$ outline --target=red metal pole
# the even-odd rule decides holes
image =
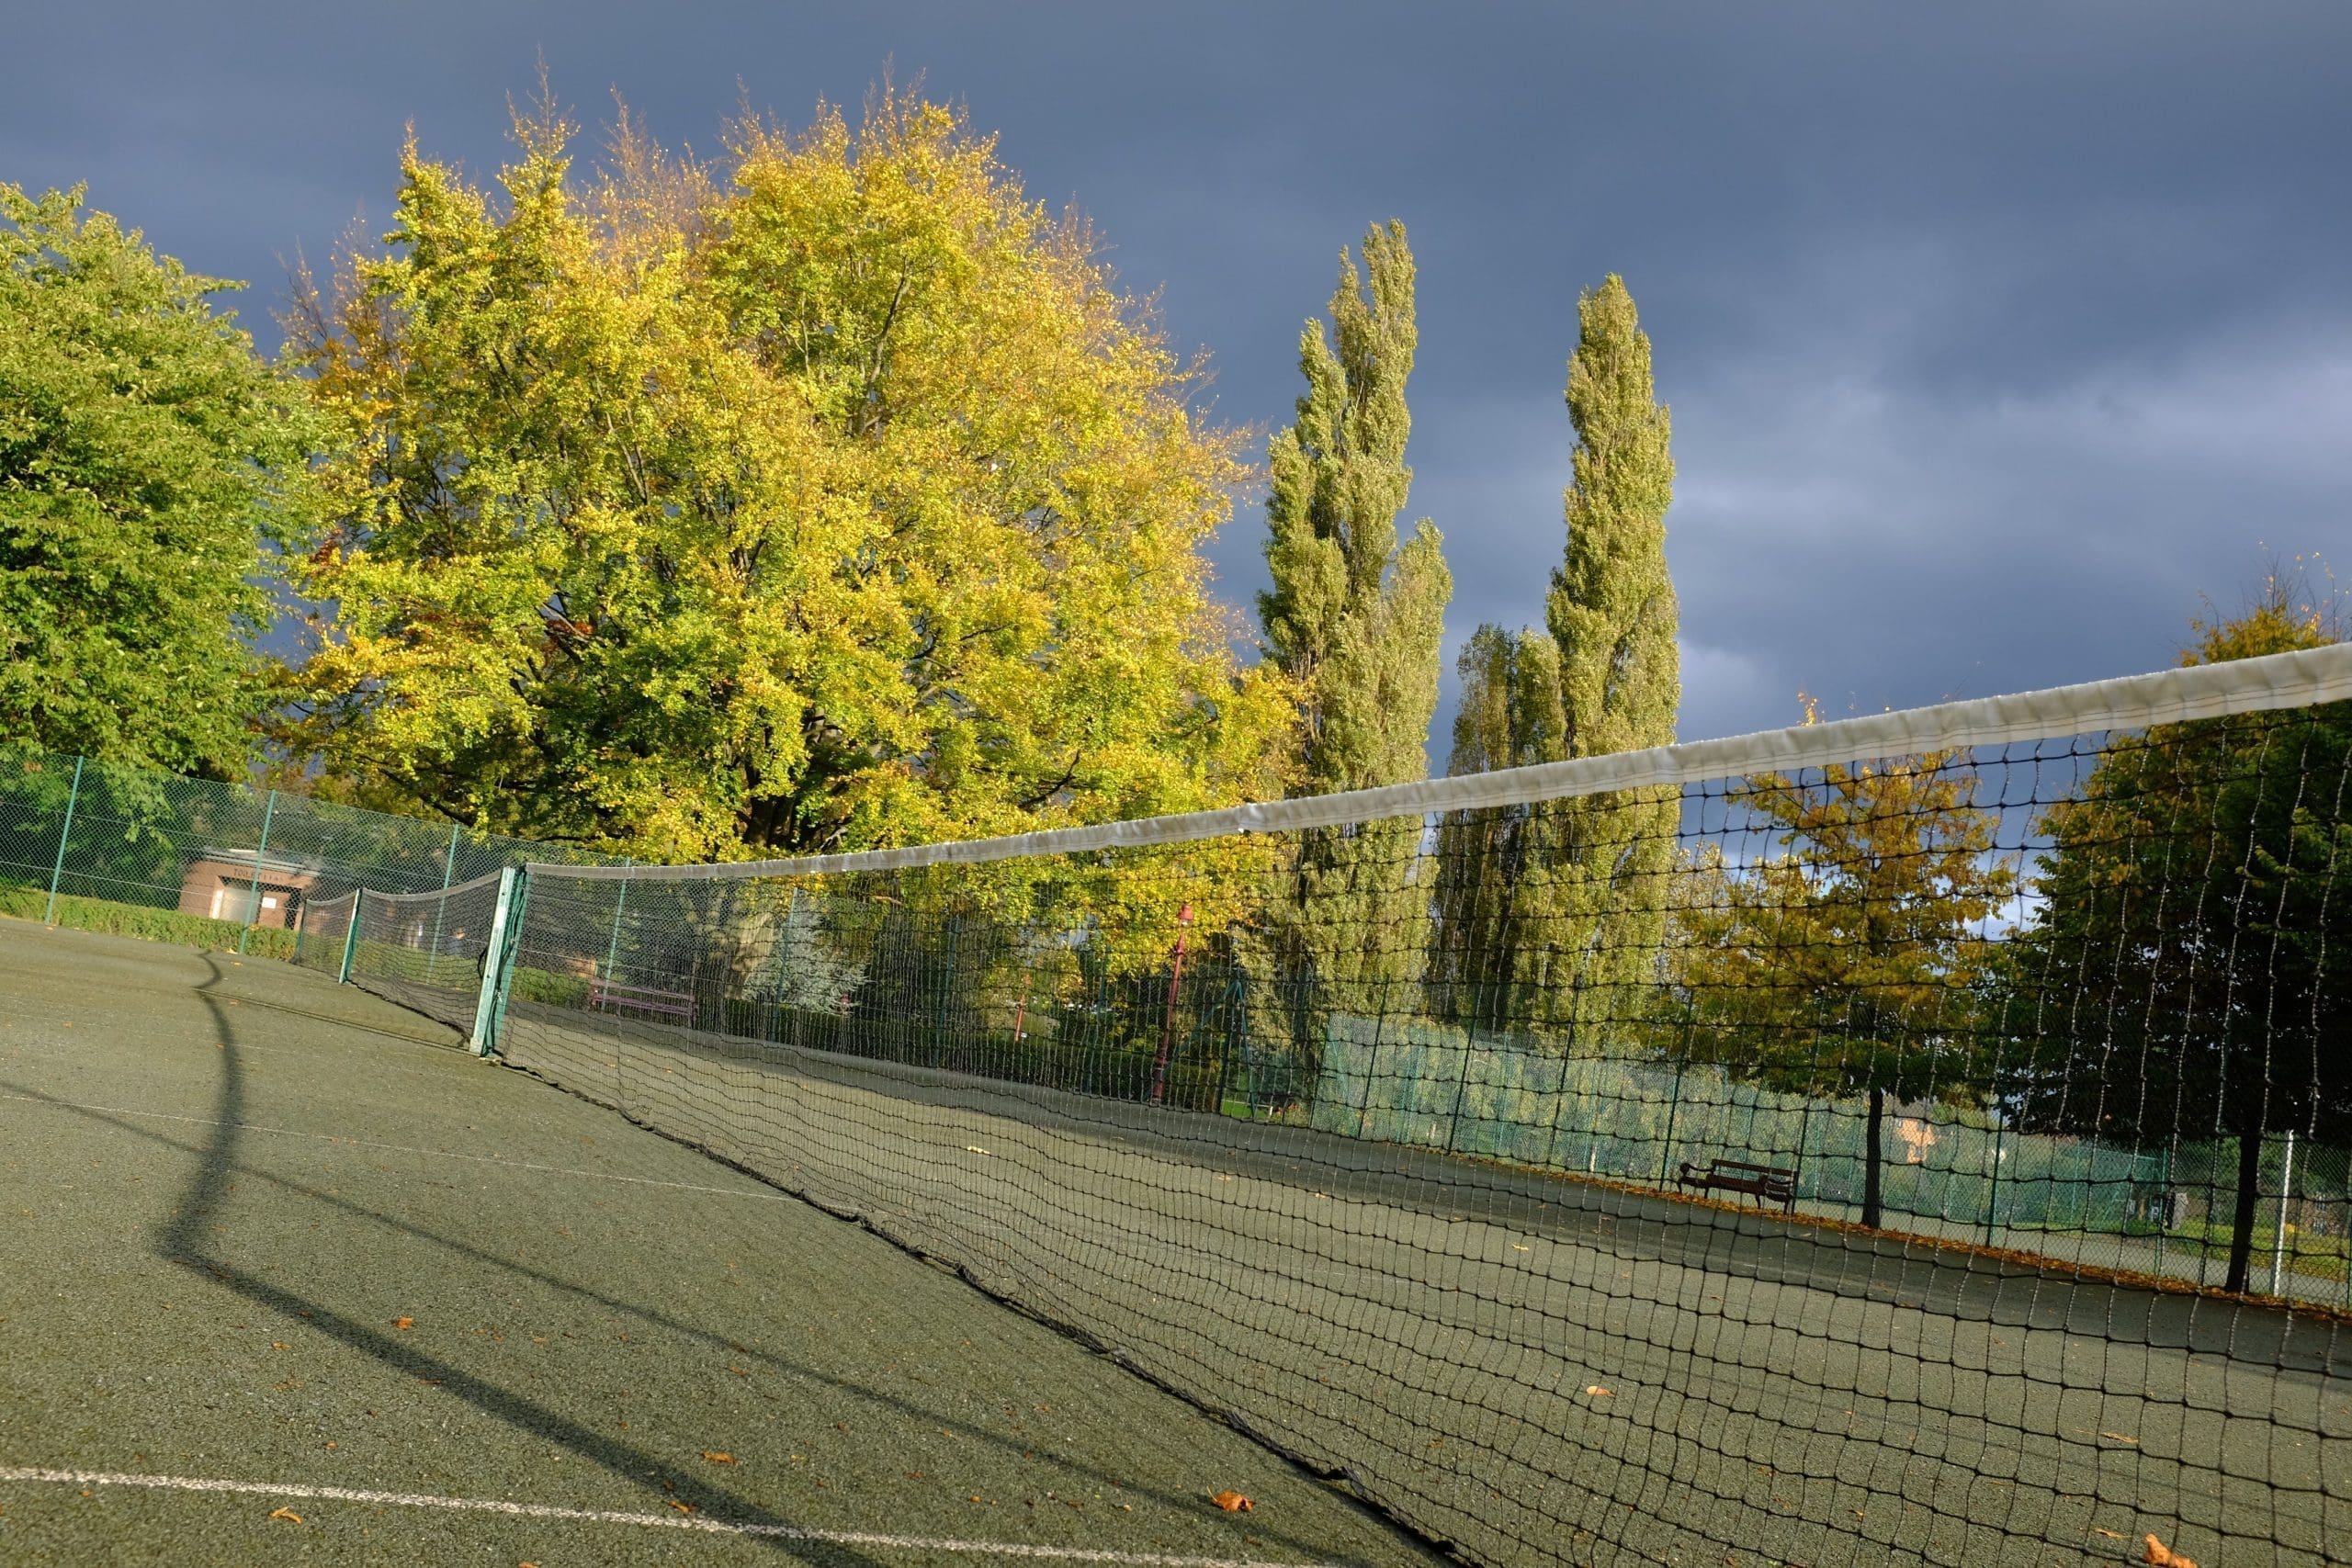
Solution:
[[[1150,1090],[1150,1102],[1155,1105],[1164,1104],[1167,1074],[1172,1051],[1174,1023],[1186,945],[1186,930],[1193,920],[1193,912],[1188,902],[1181,908],[1179,915],[1180,931],[1174,950],[1170,984],[1161,1039],[1156,1058]]]

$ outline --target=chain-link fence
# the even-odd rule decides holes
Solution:
[[[133,937],[187,942],[292,959],[313,908],[323,918],[356,887],[395,895],[435,893],[529,860],[582,864],[615,863],[614,857],[330,803],[279,790],[262,790],[36,751],[0,751],[0,914]]]

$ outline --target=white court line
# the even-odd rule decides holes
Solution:
[[[328,1143],[341,1146],[458,1159],[543,1173],[774,1201],[797,1203],[798,1198],[764,1189],[734,1189],[560,1167],[534,1162],[378,1142],[260,1124],[67,1100],[55,1097],[9,1093],[0,1095],[1,1100],[198,1125],[220,1127]]]
[[[785,1525],[735,1522],[679,1515],[667,1516],[310,1484],[0,1465],[0,1482],[48,1483],[87,1487],[114,1485],[201,1493],[220,1493],[486,1513],[527,1518],[630,1525],[840,1546],[1121,1565],[1125,1568],[1315,1568],[1261,1561],[918,1537]]]

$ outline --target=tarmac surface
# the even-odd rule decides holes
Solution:
[[[712,1563],[786,1561],[898,1565],[977,1562],[1421,1563],[1438,1554],[1332,1486],[1096,1353],[858,1226],[519,1073],[472,1058],[432,1021],[287,964],[0,921],[0,1563]],[[1229,1490],[1255,1506],[1227,1513],[1208,1495]]]

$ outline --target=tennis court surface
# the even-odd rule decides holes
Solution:
[[[458,877],[458,854],[269,797],[176,796],[23,759],[12,787],[17,908],[273,951],[291,965],[0,924],[0,1559],[620,1562],[641,1558],[1279,1563],[1962,1565],[2190,1560],[2207,1568],[2352,1561],[2352,642],[1737,737],[1357,792],[955,842],[688,866],[533,858]],[[156,916],[225,865],[244,921]],[[263,931],[256,898],[282,870],[294,920]]]
[[[1409,1563],[1435,1554],[1261,1446],[886,1241],[585,1102],[457,1050],[455,1035],[415,1014],[280,964],[0,922],[0,1561],[32,1562],[466,1562],[543,1564],[774,1561],[888,1564],[1003,1561]],[[1252,1512],[1221,1512],[1209,1493],[1247,1495]]]

